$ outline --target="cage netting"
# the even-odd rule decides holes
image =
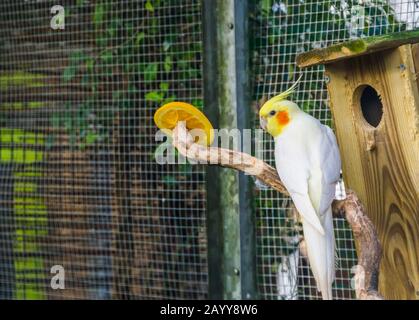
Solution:
[[[318,48],[323,48],[336,43],[356,38],[383,34],[415,28],[419,17],[419,8],[416,1],[395,0],[391,1],[384,0],[352,1],[345,0],[331,1],[299,0],[282,1],[272,0],[259,0],[252,15],[253,25],[254,48],[252,56],[255,73],[254,93],[256,110],[270,97],[285,90],[302,74],[302,81],[292,99],[305,111],[317,118],[323,123],[333,127],[327,103],[326,80],[322,65],[301,70],[295,64],[296,54]],[[315,281],[309,268],[304,248],[301,223],[293,210],[289,199],[272,190],[260,190],[256,198],[257,216],[257,258],[258,286],[261,297],[267,299],[319,299],[321,295],[317,292]],[[358,263],[351,229],[343,218],[334,218],[337,251],[336,260],[336,278],[333,288],[333,299],[353,299],[356,295],[350,283],[354,273],[352,268]],[[266,135],[264,156],[267,161],[274,165],[274,145],[272,139]],[[337,197],[344,197],[344,186],[342,181],[337,188]]]
[[[156,106],[176,99],[202,106],[201,37],[201,6],[199,1],[187,0],[141,1],[60,1],[65,13],[61,18],[58,9],[53,12],[55,1],[33,1],[15,0],[0,2],[0,131],[0,298],[31,299],[177,298],[194,299],[207,297],[207,281],[204,172],[202,166],[165,166],[155,163],[154,152],[157,146],[153,116]],[[53,265],[63,266],[65,271],[65,290],[51,290],[51,269]]]
[[[155,153],[160,143],[155,138],[154,111],[164,103],[180,99],[203,109],[202,0],[62,0],[59,6],[48,0],[3,0],[0,4],[0,299],[203,299],[208,297],[208,274],[205,166],[192,164],[161,165],[156,162]],[[333,126],[328,108],[324,74],[321,66],[300,70],[294,64],[298,53],[350,39],[416,28],[419,10],[414,0],[338,0],[334,1],[294,0],[253,0],[249,19],[250,25],[253,107],[254,114],[265,100],[284,90],[302,74],[303,78],[293,99],[305,110],[326,124]],[[256,190],[257,273],[258,291],[262,299],[320,299],[305,255],[301,226],[288,198],[272,190]],[[353,299],[355,294],[351,286],[352,268],[357,261],[352,233],[345,219],[334,220],[337,249],[337,272],[333,292],[336,299]],[[65,290],[52,289],[53,265],[65,269]],[[264,136],[264,159],[274,165],[272,138]],[[344,194],[343,181],[337,189],[337,194]]]

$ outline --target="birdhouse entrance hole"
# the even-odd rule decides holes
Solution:
[[[371,126],[376,127],[378,126],[381,120],[383,113],[383,106],[380,97],[375,89],[368,85],[366,85],[361,88],[360,101],[360,105],[363,117]]]

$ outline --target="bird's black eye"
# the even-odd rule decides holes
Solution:
[[[269,112],[270,117],[271,116],[274,116],[276,112],[277,111],[273,110]]]

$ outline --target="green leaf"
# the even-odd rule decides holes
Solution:
[[[261,4],[261,7],[265,14],[269,14],[271,11],[272,5],[271,0],[262,0],[260,6]]]
[[[100,55],[101,59],[107,64],[112,63],[113,54],[112,51],[108,50],[104,52]]]
[[[199,78],[200,74],[200,70],[196,69],[191,69],[189,70],[188,71],[188,77],[191,79],[195,78]]]
[[[162,103],[162,104],[166,104],[170,102],[172,102],[176,100],[176,96],[170,96],[166,98],[165,98]]]
[[[130,37],[133,35],[134,31],[134,26],[132,22],[124,22],[123,24],[123,28],[129,38]]]
[[[160,89],[164,92],[166,92],[169,88],[169,83],[165,82],[161,82],[160,85]]]
[[[86,136],[86,139],[85,140],[87,145],[90,145],[95,143],[98,138],[98,135],[90,131],[89,131]]]
[[[101,47],[105,47],[106,46],[108,42],[108,38],[106,37],[102,34],[98,36],[97,35],[95,42],[96,40],[96,44]]]
[[[118,27],[121,23],[122,22],[118,19],[113,19],[110,24],[106,31],[110,36],[111,37],[112,37],[116,36],[118,28]]]
[[[141,32],[137,34],[136,39],[136,44],[139,45],[140,45],[144,38],[145,38],[145,33],[143,32]]]
[[[177,180],[175,176],[169,175],[167,175],[163,177],[162,181],[166,184],[170,185],[171,184],[176,184],[177,182]]]
[[[144,79],[147,81],[153,81],[156,79],[158,70],[158,64],[156,63],[152,63],[148,65],[147,66],[144,71]]]
[[[61,123],[61,119],[60,114],[56,112],[57,113],[53,113],[53,114],[50,120],[51,120],[51,124],[53,128],[60,128]]]
[[[168,40],[165,40],[163,43],[163,49],[164,51],[168,51],[172,45],[172,42]]]
[[[93,72],[94,66],[94,62],[95,62],[93,58],[88,58],[86,62],[86,67],[89,72]]]
[[[198,108],[198,109],[202,111],[203,109],[203,100],[201,99],[195,99],[192,101],[192,105],[193,105]]]
[[[159,102],[164,98],[163,94],[157,91],[152,91],[145,94],[145,99],[148,101]]]
[[[146,4],[145,5],[145,9],[150,12],[154,12],[154,8],[150,0],[147,0]]]
[[[93,17],[93,21],[96,26],[99,26],[103,21],[105,14],[105,5],[103,4],[97,4],[95,7],[95,9]]]
[[[172,70],[173,62],[171,56],[170,57],[169,55],[165,57],[164,64],[164,68],[165,72],[170,72]]]
[[[66,8],[65,10],[64,17],[66,18],[70,17],[71,13],[69,8]],[[59,18],[59,20],[61,24],[61,20]]]
[[[63,80],[66,82],[68,82],[72,80],[76,74],[76,66],[69,64],[65,69],[63,73]]]
[[[81,63],[87,59],[89,57],[81,50],[76,50],[71,53],[69,57],[70,64],[77,64]]]

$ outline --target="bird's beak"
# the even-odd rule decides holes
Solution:
[[[263,130],[267,131],[266,130],[267,121],[266,118],[261,116],[260,119],[260,126]]]

